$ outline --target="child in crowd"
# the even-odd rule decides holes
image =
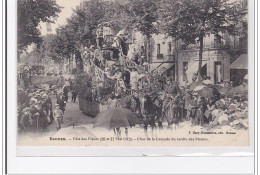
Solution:
[[[54,119],[56,124],[56,126],[57,132],[60,128],[61,130],[61,123],[63,116],[63,111],[59,108],[59,104],[57,104],[56,103],[55,108],[53,112]]]

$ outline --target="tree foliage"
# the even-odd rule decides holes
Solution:
[[[220,38],[220,33],[230,32],[234,31],[235,26],[232,17],[234,14],[232,7],[233,4],[229,4],[227,0],[178,0],[174,1],[168,0],[163,0],[163,3],[161,3],[160,16],[161,23],[163,32],[165,32],[177,39],[181,39],[184,43],[193,44],[199,41],[200,48],[199,55],[199,64],[198,73],[200,76],[201,65],[202,61],[203,43],[203,39],[206,34],[213,34]]]
[[[187,0],[177,1],[165,0],[162,4],[161,14],[160,18],[162,21],[163,31],[167,33],[171,36],[176,37],[176,39],[181,39],[185,42],[190,43],[195,43],[200,36],[204,36],[209,33],[217,35],[221,32],[231,32],[234,30],[234,26],[231,20],[231,12],[232,8],[230,6],[227,2],[229,0]]]
[[[236,4],[235,3],[231,3],[227,0],[145,0],[117,1],[91,0],[85,2],[84,8],[82,9],[75,10],[72,16],[67,20],[67,24],[58,28],[56,33],[50,41],[50,50],[49,54],[55,59],[59,59],[63,57],[67,57],[72,53],[76,55],[76,60],[83,62],[79,51],[86,46],[95,45],[96,34],[95,34],[98,24],[101,24],[105,22],[110,22],[115,33],[120,30],[125,29],[131,32],[136,29],[141,32],[147,37],[148,41],[152,34],[156,34],[159,32],[164,33],[181,40],[187,44],[193,44],[199,42],[200,46],[199,61],[200,62],[198,72],[200,72],[202,59],[203,45],[203,39],[206,34],[212,34],[220,37],[220,33],[228,32],[234,35],[239,35],[238,25],[239,17],[238,11],[234,8]],[[154,26],[155,23],[159,24],[159,27]],[[149,43],[147,46],[147,50],[149,50]]]
[[[152,33],[153,34],[158,32],[153,24],[153,23],[157,21],[158,17],[158,5],[160,2],[160,0],[134,0],[127,4],[126,8],[125,8],[129,16],[131,17],[130,24],[132,27],[137,29],[142,32],[145,36],[150,37]]]
[[[53,17],[56,17],[61,10],[61,7],[57,5],[55,1],[51,0],[18,0],[18,7],[17,11],[18,21],[18,50],[20,51],[25,49],[30,45],[33,43],[39,44],[42,41],[41,34],[39,29],[38,26],[40,22],[45,22],[52,23],[53,21]]]

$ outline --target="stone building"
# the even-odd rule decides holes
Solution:
[[[198,44],[188,46],[185,49],[181,47],[182,41],[177,41],[172,37],[170,37],[164,34],[159,34],[157,35],[152,35],[150,40],[149,61],[149,72],[158,71],[162,77],[167,77],[172,76],[173,80],[177,81],[181,84],[187,82],[191,82],[192,77],[194,73],[198,72],[199,54]],[[204,44],[202,66],[202,75],[209,76],[213,82],[218,83],[230,79],[230,56],[229,49],[224,43],[226,42],[217,40],[213,35],[209,35],[204,38]],[[139,41],[138,43],[143,43]]]

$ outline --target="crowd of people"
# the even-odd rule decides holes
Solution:
[[[52,106],[52,101],[48,93],[43,91],[38,90],[32,91],[28,90],[23,90],[22,88],[18,88],[18,125],[19,131],[20,133],[29,132],[42,132],[46,131],[47,127],[54,121]]]
[[[70,90],[72,94],[71,102],[75,103],[78,93],[76,89],[66,84],[61,88],[57,88],[54,93],[48,90],[42,89],[29,90],[29,89],[24,90],[23,88],[19,87],[18,90],[18,115],[17,113],[18,119],[18,129],[19,133],[34,132],[42,133],[47,132],[48,126],[54,122],[57,130],[61,129],[61,125],[63,122],[63,118],[66,107],[66,103],[68,102],[68,94]],[[50,96],[51,93],[53,93],[52,96],[56,95],[56,102],[53,102]]]
[[[132,93],[127,92],[119,94],[115,92],[112,93],[106,104],[110,108],[122,107],[130,109],[144,120],[151,121],[146,124],[152,127],[157,123],[160,128],[163,122],[167,122],[169,128],[174,124],[178,125],[181,121],[190,121],[192,125],[199,125],[204,126],[205,124],[210,126],[223,125],[229,125],[233,127],[239,127],[248,128],[248,107],[247,90],[239,94],[228,95],[220,92],[219,93],[220,85],[204,84],[203,81],[195,81],[192,83],[185,86],[179,86],[179,84],[168,77],[166,80],[166,84],[164,84],[163,88],[159,87],[156,88],[156,85],[148,82],[145,83],[141,90]],[[144,101],[150,101],[151,105],[147,105]],[[232,89],[232,87],[224,87],[224,83],[222,88]],[[149,100],[142,98],[146,96],[150,99]],[[195,87],[196,83],[198,88]],[[247,86],[245,83],[243,86]]]

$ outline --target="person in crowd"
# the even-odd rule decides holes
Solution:
[[[197,124],[196,121],[197,118],[196,118],[198,106],[198,94],[197,92],[193,92],[191,101],[188,107],[188,116],[190,119],[192,124],[195,125]]]
[[[133,68],[131,71],[130,76],[130,80],[131,92],[132,96],[133,94],[138,88],[138,77],[139,73],[138,73],[137,69]]]
[[[30,113],[30,109],[31,108],[27,107],[23,109],[21,118],[19,119],[21,120],[18,120],[20,128],[21,133],[23,133],[30,132],[32,128],[32,114]]]
[[[46,102],[49,116],[50,120],[49,124],[51,124],[53,120],[53,116],[52,105],[52,101],[48,93],[48,91],[47,90],[46,95],[45,99],[46,97]]]
[[[125,57],[127,54],[128,50],[126,46],[127,36],[127,34],[125,30],[122,30],[118,32],[115,37],[113,42],[112,47],[120,49],[117,51],[116,49],[115,52],[116,53],[112,53],[116,55],[117,54],[116,52],[121,51],[122,51],[122,53]]]
[[[50,116],[49,107],[47,101],[47,94],[45,93],[43,93],[41,97],[42,97],[42,110],[44,114],[46,117],[47,124],[49,124],[50,120]]]
[[[53,112],[53,116],[55,121],[57,132],[60,128],[61,130],[61,125],[63,117],[63,112],[60,108],[59,104],[55,104],[55,108]]]
[[[198,74],[196,73],[194,73],[192,77],[192,83],[197,81],[198,77]]]
[[[214,97],[210,97],[209,99],[208,97],[207,104],[207,108],[205,112],[205,117],[209,120],[207,121],[212,122],[213,120],[212,116],[212,112],[215,108],[216,110],[215,101],[216,103],[216,98]]]
[[[68,102],[68,98],[69,86],[65,85],[64,84],[63,91],[64,99],[66,102],[67,103]]]
[[[96,32],[96,41],[98,49],[102,50],[104,38],[103,37],[103,28],[102,24],[99,24],[97,29]]]
[[[22,80],[23,78],[24,90],[29,89],[29,86],[31,82],[30,78],[30,74],[29,70],[25,69],[23,73],[23,77]]]
[[[184,96],[185,98],[185,89],[183,88],[177,93],[178,99],[178,111],[180,118],[181,122],[182,121],[186,118],[185,110],[184,112],[185,99]]]
[[[37,127],[38,131],[44,132],[44,130],[45,132],[48,125],[49,121],[48,123],[47,117],[43,109],[43,99],[40,99],[40,97],[36,105],[35,106],[36,109],[39,116],[37,123]]]
[[[186,94],[185,92],[185,97],[184,112],[187,120],[188,119],[189,120],[190,119],[188,113],[189,115],[188,110],[188,108],[191,102],[192,96],[191,92],[189,88],[186,88],[185,90]]]
[[[180,90],[177,83],[176,82],[172,82],[172,78],[171,77],[167,77],[166,82],[165,93],[169,96],[173,96],[173,97],[177,95],[177,94]],[[163,112],[165,112],[166,108],[169,104],[171,98],[166,96],[166,97],[163,102]]]
[[[104,41],[106,37],[110,35],[113,35],[113,30],[112,32],[111,24],[109,22],[105,22],[103,25],[103,35]]]
[[[124,79],[124,83],[127,89],[131,88],[130,87],[130,72],[125,70],[124,69],[122,76],[123,81]]]
[[[204,123],[204,115],[207,108],[207,106],[206,99],[203,97],[199,96],[198,98],[197,109],[198,110],[196,114],[196,124],[200,124],[202,126]]]
[[[62,110],[63,114],[61,119],[61,123],[63,123],[63,116],[65,111],[66,105],[65,97],[64,96],[62,91],[60,91],[57,96],[57,100],[56,103],[60,106],[58,107]]]
[[[72,91],[71,89],[72,94],[72,98],[71,102],[75,103],[76,101],[76,99],[78,94],[78,90],[76,84],[76,82],[73,82],[72,85]]]

